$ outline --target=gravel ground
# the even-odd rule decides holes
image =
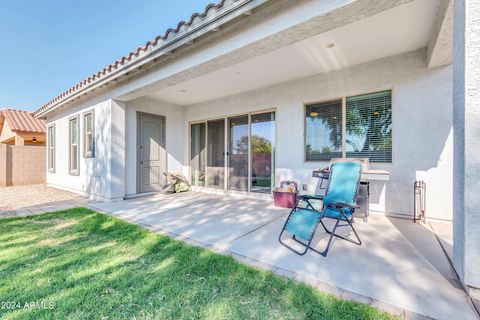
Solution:
[[[79,200],[84,198],[76,194],[69,192],[49,187],[43,184],[37,185],[19,186],[5,187],[0,187],[0,213],[7,211],[12,211],[27,207],[50,204],[70,200]]]

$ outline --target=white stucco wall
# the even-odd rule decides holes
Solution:
[[[56,149],[55,154],[56,164],[55,173],[47,172],[47,183],[52,186],[64,189],[101,200],[123,199],[125,195],[132,195],[137,193],[137,112],[142,112],[165,116],[166,124],[167,170],[184,173],[185,167],[182,162],[184,158],[184,147],[186,143],[183,129],[185,125],[183,107],[163,103],[157,100],[146,98],[139,98],[126,103],[113,100],[102,101],[103,97],[99,97],[95,100],[88,101],[66,111],[57,113],[47,119],[47,127],[55,123],[56,131]],[[69,128],[69,118],[78,114],[80,119],[80,154],[79,175],[71,175],[68,170]],[[84,147],[83,128],[84,124],[82,116],[87,110],[95,109],[95,130],[96,150],[94,158],[83,158]]]
[[[123,103],[112,100],[106,100],[98,99],[86,102],[64,112],[57,113],[47,118],[47,127],[54,124],[56,129],[55,154],[55,172],[47,172],[47,184],[64,189],[99,199],[114,199],[123,197],[125,188],[124,181],[125,172],[124,167],[124,141],[125,119]],[[79,175],[69,175],[69,118],[79,114],[80,141]],[[84,126],[83,119],[83,113],[93,109],[95,113],[95,158],[84,158],[83,131]]]
[[[453,96],[455,160],[454,171],[456,179],[454,185],[454,223],[453,260],[455,268],[465,286],[473,298],[480,300],[480,210],[480,155],[479,151],[480,141],[480,22],[480,0],[468,0],[466,1],[455,1],[454,54],[454,92]]]
[[[305,78],[233,96],[188,106],[171,105],[154,99],[145,97],[122,103],[111,100],[86,103],[49,118],[48,123],[55,123],[57,127],[56,172],[46,175],[49,184],[81,192],[86,192],[101,198],[119,198],[137,193],[136,159],[137,155],[137,111],[166,116],[166,146],[168,155],[167,170],[182,172],[188,176],[188,122],[222,117],[230,115],[276,108],[277,137],[276,154],[276,184],[282,180],[293,179],[308,186],[308,192],[314,192],[317,180],[311,177],[311,171],[326,166],[326,162],[304,162],[304,103],[321,101],[346,96],[388,89],[393,89],[393,164],[372,165],[372,169],[384,169],[390,171],[390,182],[374,182],[371,187],[371,211],[392,214],[411,215],[413,208],[413,183],[416,178],[427,181],[427,218],[452,219],[452,66],[428,70],[425,66],[425,49],[337,71]],[[81,114],[91,107],[95,108],[96,140],[96,159],[80,158],[80,176],[68,175],[68,118],[77,113]],[[84,126],[81,120],[81,133]]]
[[[141,112],[146,113],[164,116],[166,120],[166,139],[167,161],[167,170],[170,172],[177,172],[184,173],[184,167],[183,163],[184,155],[184,147],[187,141],[183,128],[185,127],[184,114],[184,107],[169,104],[156,100],[148,98],[141,98],[130,101],[126,105],[126,134],[125,138],[126,144],[126,195],[137,194],[137,112]]]
[[[415,179],[424,179],[427,184],[427,216],[431,218],[452,219],[452,71],[450,66],[431,70],[425,69],[425,49],[415,52],[329,73],[305,78],[242,94],[189,106],[185,110],[185,120],[188,122],[268,109],[276,108],[277,139],[276,152],[276,181],[295,179],[302,184],[308,184],[308,192],[314,192],[317,180],[311,177],[312,170],[328,166],[326,162],[304,162],[304,103],[322,101],[340,97],[389,89],[393,89],[393,163],[384,165],[372,165],[372,169],[384,169],[390,171],[390,181],[386,183],[376,182],[371,185],[371,210],[393,214],[411,215],[413,208],[413,183]],[[184,146],[185,158],[188,154],[188,144]],[[188,131],[188,125],[184,130],[185,135]]]

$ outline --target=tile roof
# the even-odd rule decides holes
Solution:
[[[101,70],[80,82],[68,90],[49,101],[34,112],[35,116],[49,109],[64,99],[90,84],[95,82],[102,78],[104,78],[113,72],[127,65],[141,56],[150,52],[157,47],[157,45],[162,44],[175,37],[177,33],[181,32],[194,24],[212,15],[216,12],[229,5],[249,1],[229,0],[221,0],[220,2],[208,4],[202,13],[194,13],[187,22],[185,21],[180,21],[175,28],[169,28],[163,35],[159,35],[153,40],[140,47],[107,66]]]
[[[0,117],[4,118],[4,122],[6,122],[11,130],[15,132],[23,132],[46,133],[45,122],[46,121],[35,118],[32,112],[27,111],[23,110],[9,109],[2,109],[0,112]]]

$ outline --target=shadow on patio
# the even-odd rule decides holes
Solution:
[[[192,192],[167,196],[159,195],[110,203],[95,203],[91,205],[94,209],[114,215],[130,222],[142,225],[158,231],[165,232],[238,257],[242,257],[256,265],[265,267],[317,287],[321,290],[327,286],[339,289],[330,293],[348,297],[347,291],[358,295],[362,301],[382,308],[392,307],[439,319],[477,319],[474,312],[434,234],[426,226],[406,220],[371,215],[368,222],[357,219],[356,228],[363,242],[360,247],[345,241],[334,241],[327,258],[310,251],[304,256],[298,256],[278,243],[278,236],[289,209],[275,208],[271,201],[229,197]],[[313,243],[322,248],[325,244],[326,234],[319,230]]]

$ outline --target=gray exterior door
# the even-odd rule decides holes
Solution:
[[[167,170],[166,165],[167,156],[165,146],[165,118],[161,116],[150,115],[139,113],[138,118],[138,172],[137,176],[138,180],[138,188],[139,192],[146,192],[159,191],[166,183],[166,178],[164,174]]]

